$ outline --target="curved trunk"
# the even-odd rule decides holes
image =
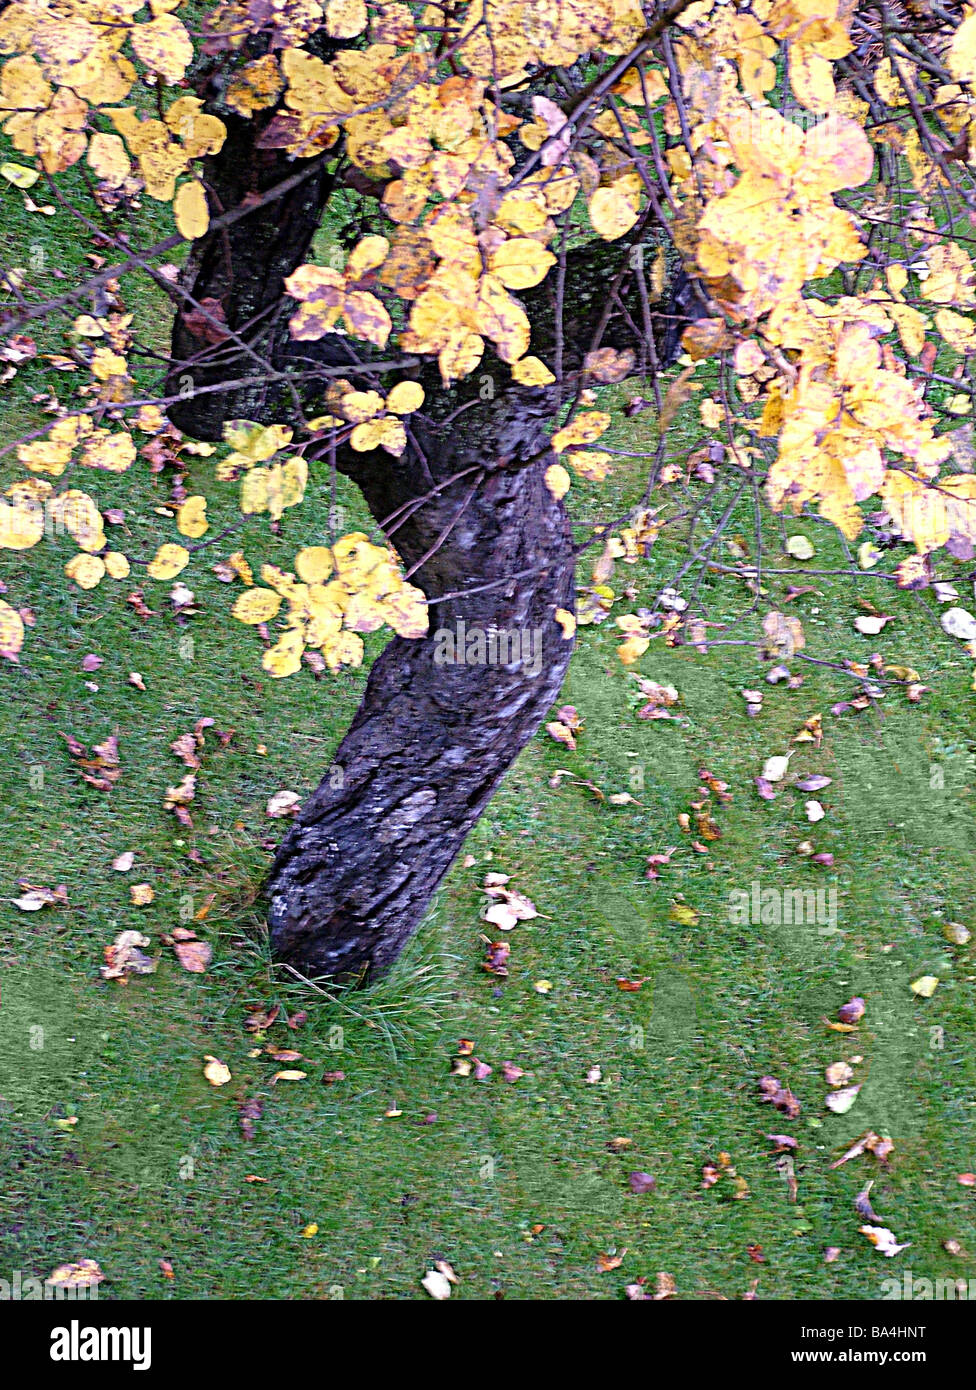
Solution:
[[[543,461],[515,471],[493,471],[463,479],[420,509],[416,526],[396,531],[392,538],[407,566],[417,562],[455,518],[451,533],[413,579],[431,596],[492,586],[430,607],[431,630],[422,640],[393,639],[374,665],[360,708],[334,758],[334,767],[305,804],[278,851],[268,886],[272,943],[276,956],[312,975],[362,976],[388,968],[421,920],[432,895],[508,767],[536,730],[559,690],[572,648],[554,617],[556,608],[572,609],[573,555],[567,513],[545,488]],[[388,514],[386,489],[366,486],[373,515]]]
[[[533,348],[562,366],[563,381],[541,390],[519,387],[504,364],[493,361],[446,390],[432,361],[416,368],[427,394],[423,412],[411,417],[409,448],[401,459],[340,448],[335,464],[359,486],[373,515],[395,545],[407,570],[431,600],[431,633],[419,642],[395,638],[374,665],[358,712],[329,772],[303,807],[277,852],[266,888],[274,953],[309,974],[361,976],[388,968],[420,921],[434,892],[504,773],[538,727],[560,688],[572,648],[553,614],[573,608],[574,557],[567,513],[545,486],[544,469],[552,459],[547,429],[576,385],[589,347],[634,348],[637,364],[671,355],[663,341],[655,358],[647,339],[667,328],[669,315],[650,309],[644,282],[618,244],[588,243],[567,256],[565,313],[558,327],[553,285],[546,281],[522,297],[533,325]],[[304,170],[263,145],[256,123],[230,120],[226,146],[207,168],[217,210],[239,208],[246,216],[196,241],[182,283],[187,298],[174,326],[169,390],[189,389],[169,413],[176,426],[198,437],[219,440],[226,417],[293,422],[298,397],[313,401],[336,368],[366,387],[375,384],[366,350],[360,375],[353,344],[335,334],[313,344],[288,341],[283,279],[305,258],[332,185],[325,163]],[[226,389],[199,393],[226,381]]]

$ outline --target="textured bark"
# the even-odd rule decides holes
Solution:
[[[330,772],[305,804],[278,850],[267,886],[272,943],[276,956],[314,975],[364,976],[388,968],[420,921],[432,895],[508,767],[538,727],[560,688],[572,647],[553,618],[556,608],[573,609],[573,556],[568,516],[542,481],[550,454],[547,427],[576,384],[531,390],[514,385],[508,367],[487,356],[478,372],[445,392],[432,362],[417,370],[427,394],[423,414],[412,418],[412,443],[402,459],[340,451],[337,464],[358,484],[379,524],[404,504],[426,498],[405,524],[392,526],[390,538],[416,582],[431,599],[461,593],[431,607],[431,633],[421,641],[394,638],[375,664],[360,708],[334,759],[343,784]],[[184,283],[197,303],[217,300],[228,324],[282,371],[337,365],[358,381],[351,344],[332,334],[318,344],[288,342],[282,279],[305,259],[330,189],[322,171],[291,193],[195,245]],[[600,346],[633,347],[640,368],[671,355],[675,320],[671,305],[650,325],[633,275],[626,272],[628,245],[596,243],[569,253],[562,333],[557,336],[553,277],[522,296],[533,325],[533,350],[575,374],[598,329]],[[200,438],[219,439],[225,418],[289,421],[295,416],[287,391],[276,383],[191,396],[169,412],[178,427]],[[296,168],[257,147],[254,123],[236,122],[209,180],[224,208],[265,191]],[[174,328],[171,390],[188,369],[197,385],[254,375],[255,364],[238,342],[207,344],[197,319],[181,317]],[[528,645],[519,659],[497,664],[437,664],[438,631],[458,632],[509,632]],[[663,337],[650,353],[647,332]]]
[[[199,438],[221,440],[225,419],[280,420],[293,409],[286,387],[262,366],[280,362],[286,341],[289,302],[284,296],[284,278],[305,261],[333,184],[325,164],[313,161],[307,169],[275,151],[258,146],[266,122],[221,114],[229,132],[220,156],[207,161],[206,180],[217,213],[239,208],[248,198],[259,199],[284,181],[306,174],[296,186],[226,228],[211,232],[194,243],[181,279],[192,298],[183,302],[174,320],[166,394],[182,396],[167,411],[175,426]],[[222,392],[199,393],[203,389],[226,381],[256,379],[254,384]]]
[[[453,522],[451,533],[413,578],[430,596],[495,585],[431,607],[431,631],[423,640],[394,639],[375,663],[359,710],[333,761],[342,771],[342,786],[329,774],[303,807],[276,855],[268,888],[272,942],[276,956],[314,975],[363,975],[388,968],[421,920],[429,900],[508,767],[536,730],[559,690],[573,646],[554,619],[555,609],[573,607],[573,555],[567,514],[542,481],[546,458],[522,468],[520,462],[546,445],[540,422],[527,404],[519,416],[496,410],[466,422],[463,439],[442,437],[435,475],[449,476],[470,462],[485,462],[489,471],[462,479],[417,512],[415,520],[392,536],[407,567],[422,557]],[[519,636],[521,658],[502,664],[437,664],[438,631],[460,636],[465,631],[499,629]],[[360,480],[374,516],[386,515],[414,490],[411,465],[394,469],[387,463]],[[494,466],[504,456],[510,466]]]

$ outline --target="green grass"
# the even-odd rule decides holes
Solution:
[[[657,636],[635,670],[678,688],[682,723],[637,720],[634,682],[617,660],[614,624],[584,630],[562,695],[587,721],[575,753],[539,734],[519,760],[465,847],[476,863],[456,867],[392,976],[360,994],[327,998],[270,965],[258,893],[280,825],[264,815],[275,790],[309,791],[326,767],[357,704],[366,672],[272,681],[261,672],[259,639],[228,616],[236,589],[219,583],[209,565],[240,545],[252,562],[287,563],[301,544],[328,539],[326,484],[320,477],[274,538],[260,517],[184,571],[200,611],[180,628],[163,585],[139,577],[69,595],[62,567],[75,547],[61,539],[1,559],[8,600],[36,611],[19,667],[4,666],[5,751],[0,786],[6,813],[0,867],[5,900],[18,880],[67,885],[71,906],[27,914],[4,902],[0,967],[0,1270],[43,1277],[65,1260],[97,1259],[106,1297],[425,1297],[418,1281],[436,1257],[455,1266],[461,1297],[620,1297],[626,1283],[667,1270],[682,1295],[741,1297],[758,1278],[761,1298],[880,1298],[885,1277],[976,1277],[973,1194],[956,1177],[974,1169],[973,951],[946,943],[944,922],[976,923],[972,664],[915,599],[872,578],[819,580],[796,604],[812,655],[835,661],[881,651],[888,662],[915,665],[931,691],[914,707],[895,686],[874,710],[832,718],[827,711],[855,685],[838,671],[797,662],[802,688],[769,687],[752,648],[668,649]],[[775,888],[837,885],[839,931],[730,923],[728,893],[756,881]],[[100,505],[126,508],[121,548],[144,559],[176,528],[157,512],[168,483],[139,464],[125,478],[86,477]],[[479,884],[488,869],[508,872],[541,914],[514,929],[508,980],[484,973]],[[827,819],[811,828],[794,790],[762,803],[751,780],[816,711],[824,714],[824,746],[799,745],[790,771],[828,773]],[[234,735],[226,748],[208,731],[190,832],[161,805],[184,771],[168,744],[204,716]],[[680,562],[679,538],[665,534],[646,563],[617,566],[618,614],[649,604]],[[271,1084],[276,1065],[243,1027],[249,1004],[309,1013],[297,1032],[276,1023],[264,1041],[302,1050],[306,1080]],[[699,856],[676,822],[694,798],[702,765],[729,783],[735,798],[715,811],[723,836]],[[98,978],[103,948],[125,927],[148,933],[158,972],[123,986]],[[123,775],[109,794],[81,782],[60,733],[91,743],[119,733]],[[208,974],[188,976],[158,939],[213,896],[198,930],[215,948]],[[623,463],[605,489],[577,489],[579,515],[614,514],[640,495],[638,468]],[[859,1236],[854,1197],[870,1177],[876,1213],[911,1250],[885,1261]],[[824,1067],[857,1054],[863,1089],[848,1115],[826,1111]],[[891,1135],[895,1153],[886,1169],[867,1156],[832,1171],[829,1164],[868,1128]],[[212,484],[206,460],[186,480],[207,490],[214,533],[236,515],[234,485]],[[709,617],[730,619],[749,602],[740,581],[706,577]],[[769,1072],[791,1087],[804,1109],[794,1122],[758,1102],[757,1080]],[[749,1189],[737,1200],[730,1182],[703,1191],[702,1166],[725,1150]],[[771,1131],[795,1135],[796,1202],[764,1136]],[[461,1037],[495,1070],[485,1082],[449,1075]],[[854,993],[868,1001],[858,1034],[833,1034],[823,1024]],[[879,639],[853,633],[858,597],[897,617]],[[794,522],[816,544],[815,568],[832,568],[843,558],[827,527]],[[264,1104],[252,1143],[242,1137],[236,1106],[254,1096]],[[819,870],[794,852],[804,838],[836,856],[833,870]],[[202,1077],[207,1053],[230,1066],[232,1082],[215,1090]],[[646,856],[678,846],[659,883],[645,879]],[[631,1170],[654,1173],[657,1193],[639,1198],[627,1190]],[[914,1000],[909,982],[927,972],[941,978],[932,1000]],[[640,805],[601,803],[581,781],[610,794],[633,789]],[[747,719],[741,688],[766,690],[763,714]],[[139,583],[155,616],[141,620],[124,596]],[[614,439],[647,444],[649,411]],[[354,494],[341,491],[347,530],[366,519]],[[127,848],[139,856],[130,874],[114,873],[110,860]],[[150,907],[129,904],[132,882],[154,886]],[[696,909],[693,925],[671,919],[675,901]],[[525,1069],[514,1086],[500,1079],[505,1060]],[[623,1263],[602,1274],[597,1257],[617,1252]],[[106,658],[97,673],[80,669],[87,652]],[[621,991],[617,978],[646,981],[638,992]],[[6,484],[22,471],[7,457]]]

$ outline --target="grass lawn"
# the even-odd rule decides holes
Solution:
[[[930,691],[912,706],[899,685],[865,713],[829,714],[856,686],[838,670],[796,661],[802,687],[769,686],[752,647],[667,648],[658,636],[632,670],[678,689],[677,721],[641,721],[636,683],[617,658],[615,624],[583,628],[562,697],[586,722],[575,753],[539,733],[510,772],[419,933],[390,977],[358,995],[327,998],[270,965],[258,893],[280,825],[264,812],[275,791],[307,792],[324,772],[358,702],[365,671],[273,681],[262,672],[258,637],[228,616],[235,593],[209,567],[232,550],[287,566],[301,544],[328,543],[328,490],[322,478],[274,537],[259,517],[183,572],[199,611],[179,627],[166,584],[138,577],[79,593],[63,577],[73,545],[62,538],[0,559],[8,601],[36,611],[19,666],[5,664],[0,969],[0,1271],[43,1277],[61,1262],[95,1258],[106,1276],[100,1297],[426,1298],[419,1281],[437,1257],[454,1265],[460,1298],[620,1298],[627,1283],[666,1271],[682,1297],[767,1298],[880,1298],[885,1277],[976,1278],[976,1197],[957,1177],[976,1168],[973,949],[946,941],[946,922],[976,926],[972,662],[931,616],[935,605],[872,578],[803,578],[844,559],[827,526],[791,522],[817,549],[792,582],[815,586],[786,609],[803,619],[810,654],[831,662],[871,655],[916,668]],[[118,547],[137,560],[177,533],[164,515],[168,481],[138,463],[123,479],[104,473],[71,481],[126,512]],[[730,891],[836,886],[837,930],[730,921]],[[484,973],[480,885],[487,871],[507,872],[541,914],[512,931],[508,979]],[[678,539],[660,539],[648,561],[616,567],[614,616],[650,604],[681,562]],[[809,826],[797,790],[764,803],[752,783],[767,757],[796,746],[791,774],[826,773],[825,820]],[[162,805],[186,770],[168,746],[204,717],[234,734],[225,747],[207,731],[190,831]],[[702,766],[729,784],[734,799],[714,809],[722,835],[697,854],[677,823],[696,798]],[[124,985],[99,979],[103,948],[129,927],[148,934],[159,969]],[[3,195],[14,237],[39,240],[68,275],[86,248],[69,245],[67,216],[25,218],[11,189]],[[83,784],[61,734],[96,744],[117,731],[123,774],[110,793]],[[639,466],[621,463],[607,487],[582,491],[579,516],[614,515],[640,495]],[[206,908],[196,927],[215,952],[207,974],[186,974],[159,937]],[[874,1211],[911,1249],[884,1260],[860,1233],[854,1198],[870,1178]],[[234,484],[214,484],[205,458],[189,474],[210,497],[211,535],[238,516]],[[9,387],[1,444],[46,418],[31,401],[22,374]],[[17,879],[67,886],[69,905],[27,914],[11,905]],[[846,1115],[827,1110],[825,1067],[851,1058],[859,1095]],[[750,601],[740,581],[707,576],[710,618],[735,617]],[[257,1037],[243,1028],[249,1005],[307,1015],[307,1022]],[[771,1073],[792,1089],[803,1110],[794,1120],[759,1102],[758,1078]],[[830,1166],[867,1129],[892,1138],[893,1155]],[[269,1044],[301,1050],[304,1081],[271,1080],[281,1064],[253,1050]],[[449,1074],[461,1038],[494,1070],[485,1080]],[[854,633],[862,597],[896,618],[876,639]],[[853,994],[867,1001],[859,1031],[843,1035],[824,1026]],[[703,1167],[725,1152],[739,1176],[703,1188]],[[793,1201],[788,1165],[774,1154],[768,1133],[795,1137]],[[823,714],[823,745],[789,743],[806,719]],[[216,1089],[202,1075],[208,1054],[230,1067],[232,1081]],[[357,497],[343,489],[344,530],[367,521]],[[613,439],[647,444],[649,410]],[[646,879],[646,857],[677,847],[657,882]],[[257,1099],[263,1110],[247,1140],[237,1108]],[[821,869],[795,851],[806,838],[835,862]],[[940,979],[932,998],[915,998],[909,983],[928,973]],[[763,713],[749,719],[741,690],[764,689]],[[140,617],[124,596],[139,584],[153,616]],[[653,1194],[630,1192],[632,1171],[654,1174]],[[601,802],[585,782],[609,795],[631,790],[638,804]],[[683,458],[696,437],[673,432],[668,449]],[[4,487],[24,473],[10,453],[2,459]],[[153,886],[148,907],[129,902],[134,883]],[[788,580],[772,579],[766,606],[777,606]],[[112,871],[113,857],[135,851],[131,872]],[[505,1061],[525,1072],[513,1085],[501,1077]],[[94,673],[81,669],[87,653],[105,658]],[[730,635],[754,636],[752,618]]]

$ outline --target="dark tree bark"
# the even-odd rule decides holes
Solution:
[[[574,557],[568,515],[543,482],[552,457],[547,427],[570,394],[596,329],[601,346],[634,347],[639,370],[656,359],[648,344],[647,304],[628,269],[628,245],[599,243],[571,252],[558,350],[551,279],[522,297],[533,325],[533,351],[562,362],[564,384],[536,390],[517,386],[506,367],[488,356],[479,374],[444,391],[433,362],[416,370],[427,394],[423,414],[412,417],[410,445],[402,458],[340,450],[336,465],[357,483],[380,526],[398,509],[418,502],[388,530],[408,572],[431,601],[431,633],[422,640],[393,639],[373,667],[360,708],[335,757],[343,784],[329,773],[303,807],[276,854],[266,889],[274,954],[313,975],[363,976],[387,969],[420,921],[433,894],[508,767],[539,726],[561,685],[573,645],[554,618],[556,609],[573,610]],[[195,383],[236,380],[255,373],[248,348],[257,347],[281,374],[339,363],[354,382],[360,345],[329,334],[321,343],[288,343],[282,281],[305,258],[330,190],[324,170],[224,232],[210,233],[196,244],[184,284],[197,304],[218,300],[229,327],[247,342],[207,342],[196,315],[178,317],[173,336],[173,385],[189,358]],[[216,440],[226,418],[287,421],[297,414],[282,377],[269,384],[190,396],[169,413],[181,430]],[[223,206],[234,206],[249,193],[259,195],[296,168],[259,149],[252,122],[237,122],[208,177]],[[515,634],[524,645],[518,658],[497,664],[438,664],[438,631],[460,635],[463,629]],[[653,330],[667,330],[666,314]]]
[[[342,786],[329,774],[305,804],[275,857],[268,888],[272,942],[276,955],[312,974],[343,975],[384,970],[395,959],[506,770],[535,731],[558,693],[572,648],[553,616],[557,607],[572,610],[574,559],[567,513],[543,483],[544,460],[518,468],[527,448],[545,444],[538,423],[523,417],[468,427],[462,448],[443,446],[435,476],[475,464],[477,469],[418,510],[415,523],[392,535],[407,568],[437,547],[413,579],[431,597],[463,590],[473,591],[431,607],[431,630],[423,640],[393,639],[373,666],[361,706],[333,761],[342,771]],[[465,632],[500,630],[515,635],[520,644],[505,664],[464,664]],[[383,465],[361,483],[372,512],[379,519],[401,503],[404,489],[382,476]],[[437,632],[450,632],[462,659],[456,664],[437,664],[444,645]],[[499,458],[515,450],[509,467],[496,467]]]
[[[259,144],[268,119],[245,119],[221,112],[229,133],[219,156],[206,161],[206,182],[217,213],[239,208],[248,198],[256,201],[289,180],[294,186],[233,224],[194,242],[181,281],[191,298],[181,301],[175,315],[165,393],[182,397],[167,410],[174,425],[197,438],[220,441],[225,419],[268,421],[296,413],[286,386],[266,370],[265,363],[279,363],[287,344],[288,301],[284,295],[284,279],[306,259],[332,188],[332,175],[322,157],[305,166]],[[253,384],[210,393],[203,389],[238,379]]]

